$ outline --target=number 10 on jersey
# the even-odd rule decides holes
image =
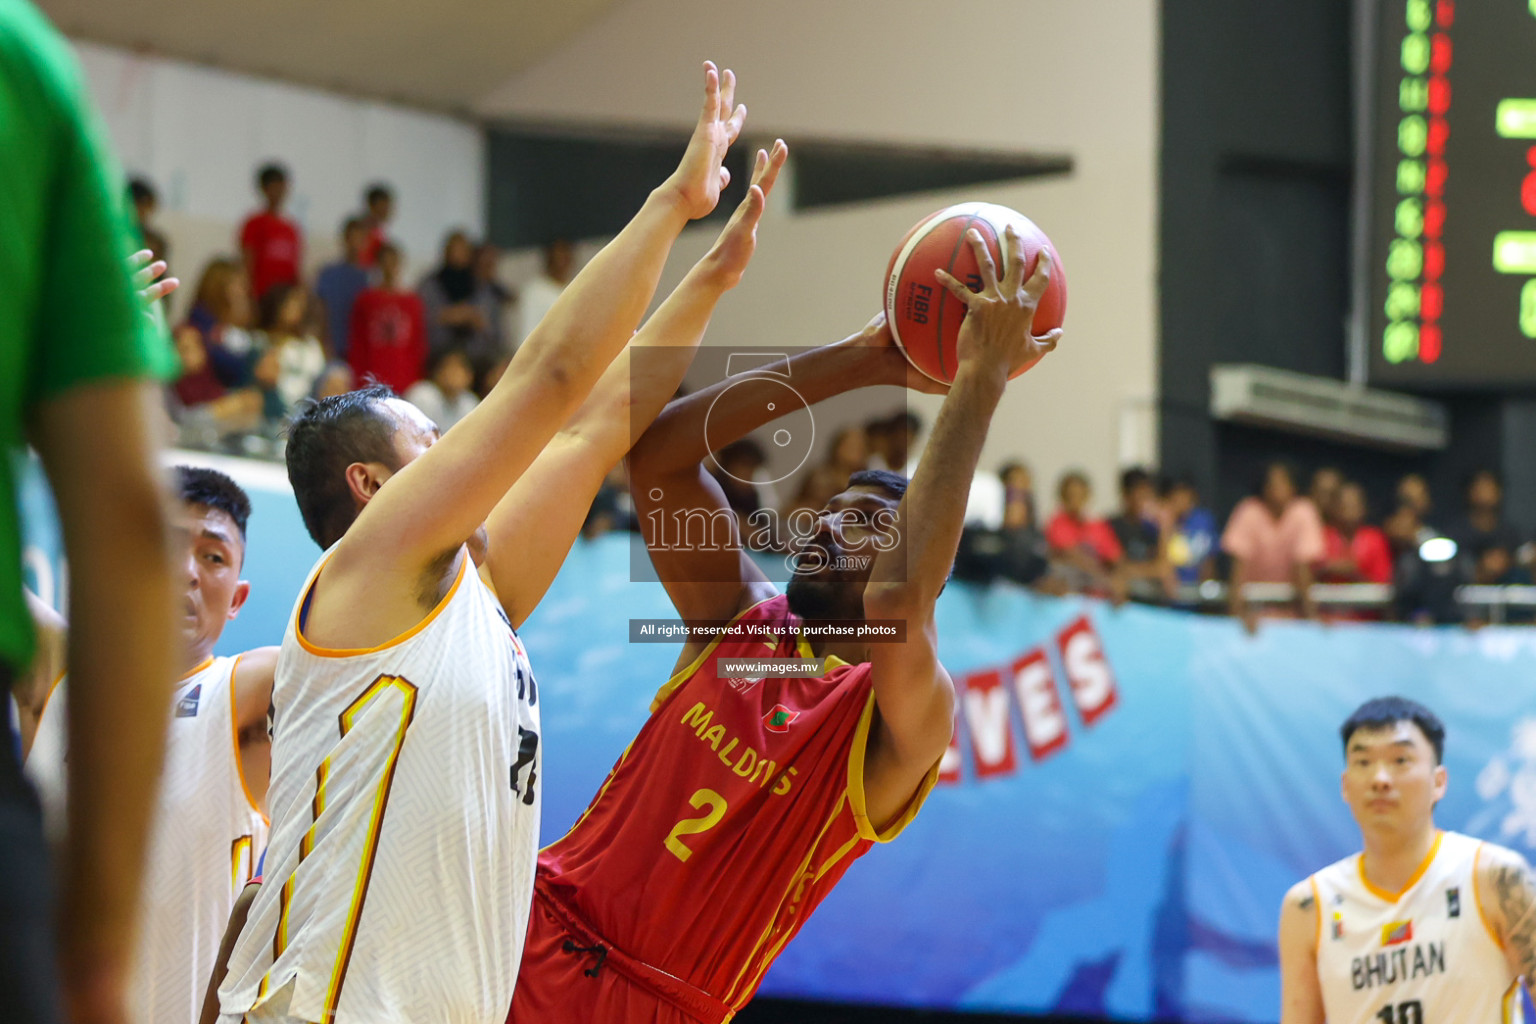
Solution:
[[[1395,1005],[1391,1004],[1386,1005],[1377,1013],[1376,1018],[1386,1024],[1423,1024],[1422,1003],[1418,1000],[1409,1000]]]

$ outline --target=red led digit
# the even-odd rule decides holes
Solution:
[[[1450,85],[1447,79],[1438,75],[1428,79],[1427,107],[1429,111],[1436,115],[1444,115],[1449,108],[1451,97]]]
[[[1425,205],[1423,220],[1423,228],[1424,236],[1428,239],[1438,239],[1442,236],[1446,212],[1444,203],[1438,200],[1432,200]]]
[[[1447,139],[1450,131],[1447,121],[1439,117],[1435,117],[1429,121],[1426,149],[1433,156],[1443,156]]]
[[[1427,283],[1438,281],[1443,273],[1445,260],[1443,244],[1437,241],[1424,244],[1423,255],[1422,278]]]
[[[1443,288],[1439,283],[1432,284],[1426,283],[1420,290],[1420,316],[1426,325],[1439,319],[1443,310]]]
[[[1454,22],[1455,8],[1455,0],[1438,0],[1436,7],[1436,23],[1440,28],[1445,29],[1451,28]]]
[[[1424,189],[1425,194],[1433,198],[1438,198],[1443,194],[1447,173],[1447,165],[1443,159],[1432,159],[1427,163]]]
[[[1443,33],[1438,33],[1431,39],[1431,52],[1430,69],[1437,74],[1444,74],[1449,71],[1452,65],[1452,47],[1450,37]]]
[[[1421,326],[1419,333],[1419,358],[1426,363],[1435,363],[1441,355],[1442,343],[1441,330],[1437,324],[1426,323]]]

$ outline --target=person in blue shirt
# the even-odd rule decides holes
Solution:
[[[1215,558],[1220,531],[1214,514],[1201,504],[1198,491],[1192,480],[1186,477],[1171,477],[1163,482],[1162,496],[1167,525],[1167,558],[1180,585],[1194,585],[1215,576]]]
[[[348,335],[351,313],[356,297],[369,283],[369,269],[361,262],[369,237],[369,224],[361,218],[354,217],[345,222],[342,233],[344,248],[344,257],[327,265],[320,271],[315,290],[324,305],[330,353],[337,360],[345,361],[347,355]]]

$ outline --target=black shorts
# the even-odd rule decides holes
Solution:
[[[11,671],[0,663],[0,703],[3,707],[4,730],[0,732],[0,1020],[10,1024],[58,1024],[62,1021],[57,980],[51,869],[38,798],[21,771],[19,745],[11,715]]]

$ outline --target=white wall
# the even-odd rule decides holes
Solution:
[[[289,210],[305,229],[307,265],[313,268],[336,253],[341,220],[362,208],[361,191],[375,179],[392,183],[398,196],[391,234],[403,243],[410,265],[423,269],[434,261],[446,229],[461,225],[477,233],[483,226],[483,137],[479,127],[461,120],[87,43],[75,46],[121,163],[130,174],[144,174],[156,184],[162,198],[158,226],[169,235],[175,267],[189,294],[206,259],[217,253],[235,253],[238,224],[259,205],[253,177],[258,166],[271,158],[287,164],[294,178]]]
[[[710,331],[714,343],[817,343],[851,333],[879,307],[884,266],[897,240],[918,218],[949,202],[982,197],[1019,208],[1051,234],[1066,267],[1070,292],[1066,339],[1060,350],[1007,393],[982,458],[986,469],[1018,455],[1032,462],[1043,493],[1067,466],[1084,466],[1096,482],[1100,506],[1114,502],[1112,476],[1122,464],[1153,456],[1156,343],[1157,3],[1153,0],[838,0],[788,0],[722,9],[703,0],[630,0],[549,58],[504,84],[480,105],[490,117],[685,127],[695,115],[702,59],[712,58],[738,71],[752,137],[862,139],[1071,154],[1077,165],[1071,178],[978,187],[836,209],[771,215],[760,231],[759,254],[742,287],[724,301]],[[696,228],[680,243],[663,287],[670,285],[707,246],[711,232]],[[931,421],[938,400],[914,395],[913,405]]]

